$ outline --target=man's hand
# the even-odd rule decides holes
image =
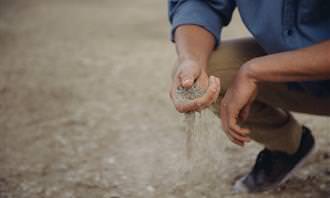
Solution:
[[[208,60],[215,47],[215,41],[214,37],[210,32],[199,26],[195,25],[182,25],[177,28],[175,32],[175,39],[178,58],[178,65],[173,72],[172,87],[171,85],[170,96],[176,108],[179,112],[187,112],[198,111],[209,106],[211,104],[217,99],[220,91],[220,80],[212,76],[209,78],[206,71]],[[182,87],[188,89],[192,87],[194,83],[199,87],[207,92],[203,96],[192,101],[188,104],[178,104],[176,101],[176,92],[177,88]]]
[[[247,119],[251,105],[256,96],[257,92],[257,86],[256,81],[249,76],[245,70],[244,65],[236,76],[233,82],[226,92],[224,97],[221,102],[220,109],[220,115],[222,123],[222,126],[226,134],[232,142],[243,147],[245,142],[249,142],[250,138],[248,137],[249,129],[239,127],[239,123],[244,121]]]
[[[214,102],[215,102],[219,94],[220,90],[220,79],[212,76],[209,78],[206,72],[203,68],[207,68],[201,65],[195,61],[190,60],[186,60],[179,63],[178,67],[173,71],[172,87],[171,85],[170,95],[171,99],[177,110],[182,113],[187,112],[199,111],[206,108]],[[194,83],[203,90],[206,90],[206,93],[201,97],[194,100],[189,103],[183,104],[178,104],[176,101],[176,92],[177,88],[182,87],[188,89],[192,87]]]

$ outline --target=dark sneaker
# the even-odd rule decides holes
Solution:
[[[300,146],[295,154],[290,155],[283,152],[273,151],[266,149],[263,150],[259,153],[254,166],[251,172],[247,175],[237,181],[234,186],[234,192],[259,192],[268,190],[278,186],[282,183],[286,181],[296,168],[304,161],[314,148],[315,142],[310,130],[303,126],[303,132],[301,140]]]

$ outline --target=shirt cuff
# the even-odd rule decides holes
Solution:
[[[174,39],[175,32],[178,27],[182,25],[197,25],[203,28],[209,32],[213,35],[215,39],[216,45],[217,48],[219,44],[222,24],[222,22],[219,16],[208,4],[202,1],[198,1],[190,0],[183,3],[177,8],[173,14],[171,22],[172,22],[171,39],[175,43],[175,37]]]

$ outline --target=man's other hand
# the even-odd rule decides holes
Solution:
[[[256,80],[252,78],[248,75],[246,71],[245,66],[243,66],[238,73],[234,79],[231,85],[226,92],[224,97],[221,102],[220,109],[220,115],[222,123],[222,127],[226,134],[232,142],[243,147],[245,142],[249,142],[250,138],[248,137],[249,129],[240,127],[239,124],[245,121],[248,117],[251,106],[257,94],[257,85]]]

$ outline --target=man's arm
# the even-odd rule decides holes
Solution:
[[[179,61],[180,62],[188,61],[198,63],[201,70],[206,70],[207,63],[210,56],[215,46],[215,40],[211,33],[200,27],[195,25],[185,25],[178,27],[175,33],[175,37],[177,53]]]
[[[266,81],[277,82],[302,81],[319,80],[330,79],[330,40],[309,47],[293,51],[280,53],[257,58],[254,59],[248,62],[243,66],[242,71],[247,74],[250,78],[254,79],[258,82]]]
[[[232,0],[216,0],[212,1],[198,0],[169,0],[169,18],[172,25],[172,41],[176,42],[176,46],[178,57],[178,64],[174,72],[170,95],[174,104],[179,112],[183,112],[198,111],[208,106],[213,102],[214,102],[220,90],[220,84],[219,79],[212,77],[209,78],[206,72],[206,68],[209,57],[213,50],[219,43],[221,28],[229,23],[233,11],[235,7],[235,2]],[[176,88],[181,87],[189,88],[195,83],[202,89],[206,90],[206,94],[202,97],[194,100],[187,104],[177,104],[175,100]]]
[[[169,0],[169,16],[172,27],[172,41],[176,41],[176,47],[178,55],[178,64],[173,73],[173,77],[170,95],[174,104],[179,112],[183,112],[198,111],[212,104],[216,99],[220,91],[220,80],[217,78],[212,76],[209,78],[206,72],[206,65],[207,67],[209,57],[215,47],[219,44],[221,28],[229,23],[231,18],[232,13],[235,7],[235,1],[231,0],[215,0],[211,1],[199,0]],[[190,88],[193,84],[194,82],[203,89],[207,90],[203,96],[192,101],[188,104],[177,104],[175,94],[178,87]],[[231,136],[227,131],[226,133],[229,138],[236,144],[242,145],[250,139],[245,135],[235,135]]]
[[[238,125],[239,121],[244,121],[248,116],[248,112],[257,92],[257,84],[260,82],[278,82],[301,81],[321,80],[330,79],[330,41],[327,41],[305,48],[293,51],[280,53],[256,58],[249,61],[242,66],[231,85],[228,89],[221,103],[220,112],[224,129],[227,134],[237,141],[240,139],[234,138],[238,135],[244,135],[248,133],[249,129],[243,129]],[[244,145],[245,140],[238,143]]]
[[[178,67],[175,72],[172,87],[170,93],[171,97],[173,100],[177,110],[180,112],[197,111],[208,106],[217,99],[217,97],[220,91],[220,81],[218,78],[211,76],[209,80],[206,70],[209,57],[214,49],[215,44],[215,40],[213,35],[203,28],[195,25],[184,25],[179,27],[178,27],[175,33],[176,46],[178,57]],[[184,104],[175,104],[175,94],[178,87],[190,88],[195,83],[202,89],[206,90],[206,94],[190,103]]]
[[[175,42],[175,33],[177,28],[183,25],[196,25],[203,28],[209,32],[214,36],[216,42],[216,46],[218,45],[220,40],[222,27],[228,25],[231,19],[233,11],[236,5],[234,0],[214,0],[210,1],[200,0],[168,0],[168,10],[169,20],[171,24],[171,40]]]

